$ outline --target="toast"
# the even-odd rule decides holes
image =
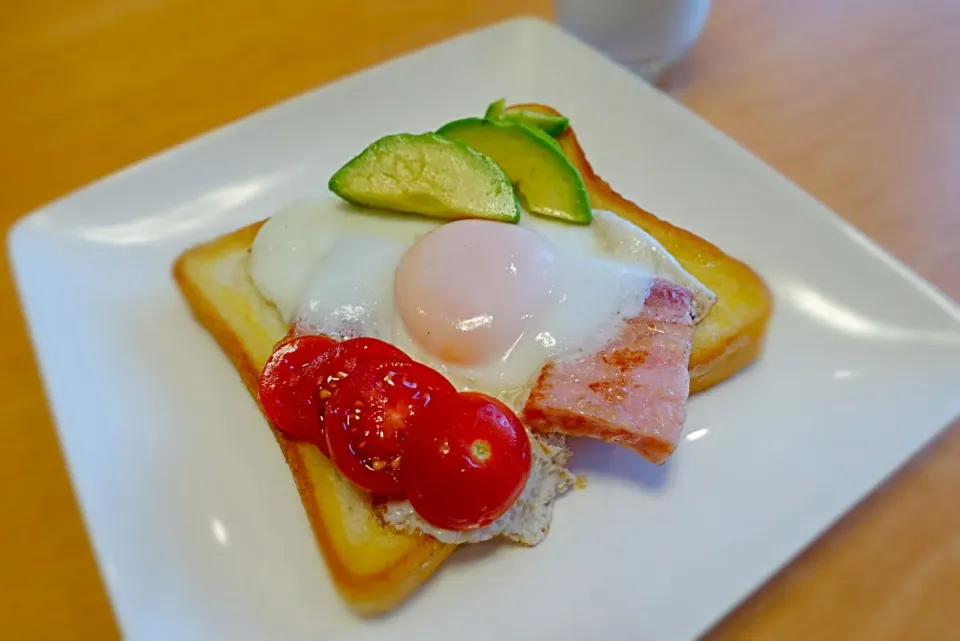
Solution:
[[[297,442],[272,429],[288,464],[319,547],[339,593],[358,615],[375,615],[394,608],[429,578],[456,547],[423,535],[397,534],[383,527],[375,516],[369,496],[342,478],[329,461],[315,446]],[[761,279],[748,267],[692,233],[669,224],[618,195],[593,172],[570,127],[558,138],[563,150],[584,177],[593,208],[610,210],[634,222],[662,243],[686,269],[719,296],[717,304],[697,327],[690,361],[691,393],[715,385],[745,366],[759,355],[772,307],[770,294]],[[273,305],[263,298],[246,273],[250,248],[262,221],[185,251],[174,263],[173,276],[197,320],[212,335],[234,365],[251,394],[255,396],[260,372],[275,346],[289,329]],[[512,107],[557,114],[553,109],[539,104]]]

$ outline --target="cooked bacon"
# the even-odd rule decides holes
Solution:
[[[534,431],[596,438],[633,449],[652,462],[662,464],[675,449],[686,417],[686,402],[689,391],[688,364],[694,331],[692,295],[689,290],[658,278],[653,283],[641,313],[627,321],[619,334],[596,353],[544,366],[523,410],[523,418]]]

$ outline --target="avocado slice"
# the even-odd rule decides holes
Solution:
[[[532,213],[582,224],[591,222],[592,212],[587,191],[579,172],[566,157],[555,140],[541,131],[514,121],[499,119],[466,118],[446,124],[437,131],[438,135],[458,140],[488,156],[502,168],[516,188],[517,194],[525,208]]]
[[[504,115],[506,104],[506,98],[502,98],[489,104],[483,118],[490,120],[494,120]]]
[[[336,172],[329,180],[329,189],[345,200],[355,204],[448,219],[478,218],[517,223],[521,210],[510,180],[502,169],[490,158],[461,142],[431,133],[388,135],[374,142]]]
[[[520,109],[506,109],[506,99],[501,99],[490,104],[483,117],[488,120],[504,119],[528,126],[541,131],[553,137],[560,135],[569,125],[569,121],[566,117]]]
[[[517,122],[538,129],[549,135],[554,137],[559,135],[565,131],[569,125],[569,120],[565,117],[524,110],[513,110],[504,112],[501,118]]]

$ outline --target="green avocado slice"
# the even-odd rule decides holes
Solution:
[[[489,104],[483,118],[490,120],[494,120],[503,116],[505,111],[506,103],[506,98],[502,98]]]
[[[538,129],[511,120],[497,119],[466,118],[448,123],[436,132],[441,136],[458,140],[489,157],[501,167],[514,185],[521,203],[531,213],[581,224],[588,224],[593,216],[587,191],[579,172],[566,157],[555,140]]]
[[[569,121],[566,117],[540,113],[534,111],[517,110],[505,112],[501,117],[507,120],[510,120],[536,128],[551,136],[557,136],[567,129]]]
[[[519,219],[520,209],[510,180],[500,166],[484,154],[459,141],[430,133],[420,134],[394,134],[383,137],[373,143],[339,169],[329,180],[329,189],[345,200],[360,205],[445,219],[476,218],[516,223]]]
[[[501,99],[490,104],[485,113],[484,118],[488,120],[502,119],[522,124],[541,131],[553,137],[558,136],[568,127],[569,121],[566,117],[519,109],[506,110],[506,99]]]

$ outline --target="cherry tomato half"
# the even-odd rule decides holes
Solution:
[[[526,431],[519,419],[506,405],[491,397],[473,391],[438,399],[408,430],[404,444],[401,480],[407,497],[416,511],[428,522],[438,527],[453,530],[468,530],[488,525],[500,517],[514,504],[526,484],[531,468],[531,445]]]
[[[262,408],[269,421],[278,429],[294,438],[305,440],[316,444],[325,450],[326,446],[321,427],[321,409],[317,395],[317,377],[321,358],[337,344],[335,340],[323,335],[300,335],[280,343],[275,349],[261,374],[258,389],[258,397]]]
[[[291,330],[293,337],[283,341],[276,347],[261,376],[259,390],[260,401],[266,415],[277,428],[293,437],[314,443],[323,453],[329,455],[323,426],[324,410],[328,399],[341,381],[362,364],[384,360],[402,360],[408,358],[402,351],[383,341],[371,338],[358,338],[340,342],[323,335],[297,335]]]
[[[331,459],[343,475],[360,488],[379,494],[396,494],[402,490],[399,480],[402,447],[408,425],[423,411],[441,398],[456,395],[456,389],[438,371],[410,360],[363,365],[340,384],[327,403],[325,414],[326,435]]]
[[[322,424],[325,414],[324,409],[329,399],[347,377],[359,368],[371,364],[380,362],[409,360],[406,354],[392,345],[375,338],[362,337],[343,341],[323,357],[323,362],[318,368],[317,390]],[[329,451],[325,435],[319,449],[329,456]],[[325,433],[325,428],[321,424],[321,430]]]

